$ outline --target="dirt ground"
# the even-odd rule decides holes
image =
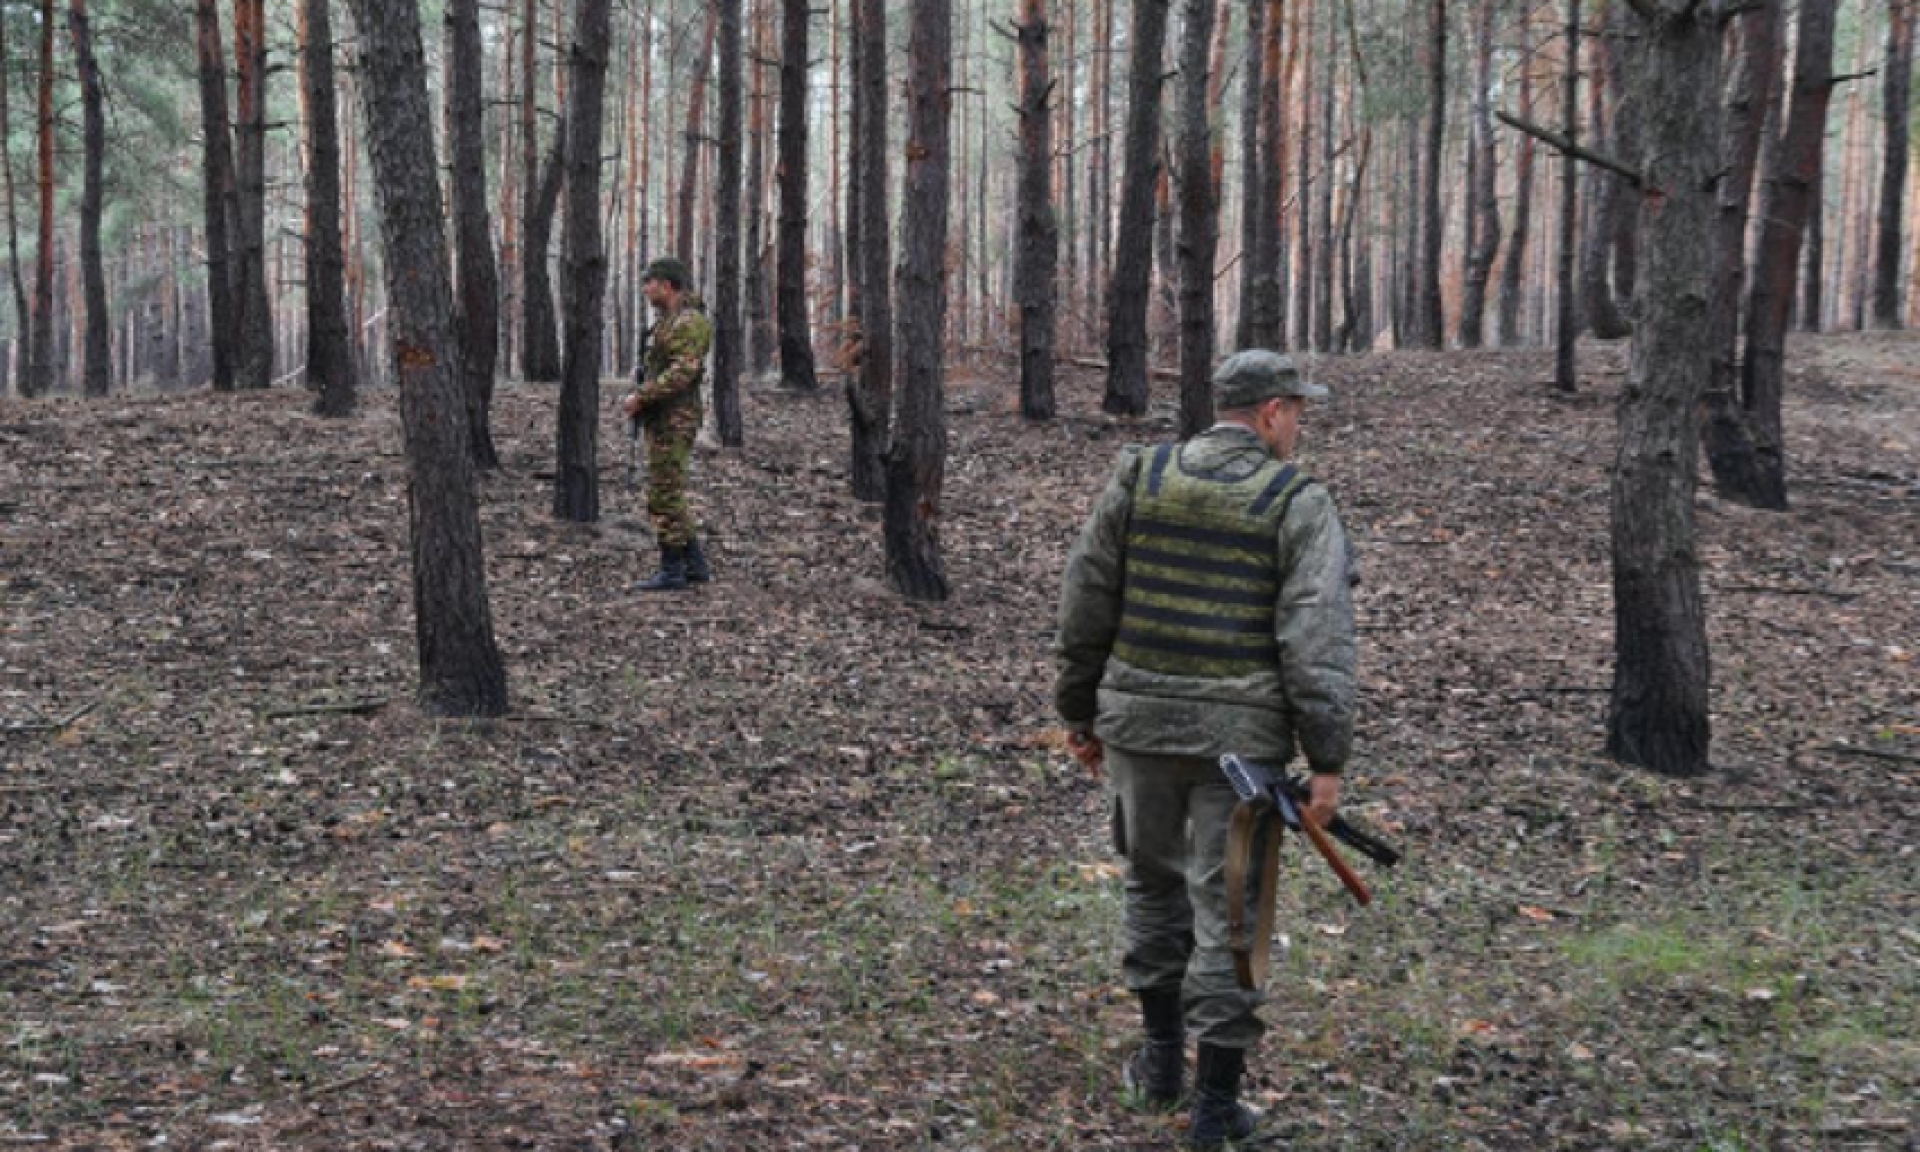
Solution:
[[[1097,415],[1098,380],[1070,376],[1057,422],[1023,424],[1006,371],[982,365],[955,374],[943,542],[956,598],[915,608],[885,589],[876,514],[847,495],[842,398],[751,391],[744,451],[702,455],[695,475],[719,581],[676,599],[630,595],[652,554],[637,495],[622,488],[624,440],[605,443],[604,523],[564,526],[548,515],[554,391],[507,385],[495,413],[505,466],[483,486],[488,575],[515,711],[498,723],[436,721],[415,709],[403,463],[391,396],[340,424],[308,416],[303,393],[0,404],[0,1147],[96,1149],[1145,1149],[1171,1146],[1177,1123],[1124,1110],[1115,1081],[1135,1024],[1117,980],[1118,872],[1103,842],[1102,790],[1061,755],[1049,714],[1051,614],[1066,550],[1120,444],[1170,435],[1170,408],[1130,424]],[[1308,415],[1307,464],[1336,492],[1362,555],[1363,708],[1347,808],[1407,850],[1367,911],[1352,909],[1321,864],[1291,852],[1266,1044],[1252,1063],[1252,1091],[1289,1147],[1308,1149],[1915,1149],[1920,1066],[1920,337],[1858,334],[1807,339],[1791,348],[1792,511],[1756,513],[1701,494],[1700,519],[1714,663],[1715,774],[1683,784],[1624,769],[1600,757],[1610,662],[1606,489],[1622,349],[1585,349],[1581,394],[1554,397],[1544,353],[1389,354],[1323,364],[1336,397]]]

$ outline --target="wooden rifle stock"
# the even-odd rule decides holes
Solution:
[[[1299,808],[1298,813],[1301,826],[1316,849],[1332,869],[1343,885],[1358,904],[1364,907],[1371,903],[1371,895],[1364,883],[1339,854],[1328,835],[1324,832],[1315,819],[1305,808]]]

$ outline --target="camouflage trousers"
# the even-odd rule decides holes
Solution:
[[[1227,1048],[1251,1048],[1265,1032],[1257,1011],[1264,999],[1261,993],[1239,988],[1229,947],[1228,912],[1224,881],[1227,829],[1238,798],[1214,761],[1208,758],[1162,755],[1106,745],[1107,768],[1120,809],[1115,829],[1117,847],[1126,858],[1123,978],[1129,990],[1180,989],[1187,1023],[1200,1042]]]
[[[648,415],[643,423],[647,453],[647,510],[658,541],[663,547],[684,547],[694,539],[696,528],[687,500],[687,482],[692,446],[701,425],[702,413],[699,406],[682,404],[662,413]]]

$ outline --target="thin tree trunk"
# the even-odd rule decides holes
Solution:
[[[83,179],[79,226],[81,259],[85,301],[83,392],[88,397],[104,397],[110,392],[112,372],[111,325],[100,235],[103,209],[103,164],[105,148],[105,130],[102,87],[98,63],[94,53],[86,0],[69,0],[69,29],[74,48],[76,69],[81,88],[83,117]]]
[[[767,103],[765,58],[769,50],[766,10],[767,0],[754,0],[752,68],[748,114],[749,133],[746,184],[745,318],[747,334],[747,363],[750,376],[765,375],[773,366],[776,343],[772,335],[767,278],[766,239],[766,199]]]
[[[1333,350],[1334,248],[1333,222],[1335,143],[1333,135],[1336,95],[1338,21],[1330,5],[1324,16],[1325,38],[1319,98],[1318,182],[1314,198],[1312,241],[1312,284],[1310,344],[1314,351],[1325,354]]]
[[[1161,170],[1160,130],[1164,48],[1169,0],[1135,0],[1132,24],[1125,168],[1107,336],[1108,370],[1102,409],[1116,415],[1144,415],[1148,404],[1148,354],[1147,321],[1153,259],[1154,200]]]
[[[1268,37],[1265,31],[1265,13],[1269,0],[1247,0],[1249,28],[1243,65],[1243,90],[1240,119],[1241,193],[1239,302],[1234,345],[1240,349],[1255,348],[1256,301],[1260,288],[1256,253],[1262,234],[1262,221],[1266,208],[1260,169],[1261,97]]]
[[[536,261],[542,262],[538,276],[544,281],[546,250],[534,250],[532,231],[541,186],[538,125],[537,48],[539,37],[539,0],[524,0],[522,15],[520,126],[520,195],[522,245],[519,254],[520,293],[519,350],[522,379],[553,380],[558,374],[557,339],[552,336],[551,296],[548,288],[544,302],[546,342],[535,351],[534,312],[543,306],[532,299]]]
[[[267,259],[266,216],[266,117],[268,62],[264,0],[234,0],[234,52],[237,68],[235,119],[235,206],[233,213],[238,239],[237,251],[236,304],[239,309],[237,383],[243,389],[264,389],[272,384],[275,358],[275,331]]]
[[[50,394],[55,380],[54,211],[54,137],[55,131],[53,51],[54,21],[53,0],[42,0],[37,91],[38,98],[36,139],[39,200],[33,324],[30,339],[30,367],[20,394],[28,398]]]
[[[893,390],[894,352],[888,176],[889,148],[886,64],[886,17],[884,0],[855,0],[857,85],[854,97],[858,109],[859,167],[852,175],[863,214],[858,227],[861,260],[853,272],[859,281],[859,344],[857,376],[849,392],[851,436],[851,489],[858,500],[881,503],[886,497],[888,483],[886,453]]]
[[[563,241],[563,304],[566,333],[557,434],[556,472],[553,509],[555,517],[580,523],[596,522],[599,516],[598,467],[599,392],[607,266],[601,221],[602,145],[606,77],[611,36],[610,0],[578,0],[569,59],[566,165],[567,202]]]
[[[1563,157],[1561,179],[1559,233],[1556,280],[1558,294],[1555,331],[1555,388],[1569,394],[1576,390],[1575,344],[1578,327],[1575,288],[1575,256],[1577,212],[1578,161],[1570,152]],[[1563,131],[1569,141],[1577,142],[1579,130],[1578,101],[1579,48],[1581,9],[1580,0],[1569,0],[1566,33],[1567,56],[1562,91]]]
[[[392,360],[398,388],[408,463],[414,599],[423,707],[430,712],[458,716],[494,716],[508,710],[506,675],[492,626],[464,400],[458,374],[458,353],[451,329],[452,298],[442,203],[435,174],[432,118],[417,8],[414,0],[352,0],[362,60],[359,80],[385,240]]]
[[[567,124],[564,119],[557,125],[536,193],[528,206],[525,228],[522,355],[525,380],[551,383],[562,379],[561,353],[549,266],[552,230],[567,170]]]
[[[778,139],[779,207],[776,305],[782,385],[795,391],[812,392],[818,387],[808,314],[807,283],[808,99],[810,0],[782,0],[783,19]]]
[[[1494,42],[1493,29],[1498,5],[1496,0],[1480,0],[1475,23],[1475,64],[1470,148],[1472,159],[1467,211],[1470,222],[1458,336],[1462,348],[1474,349],[1482,346],[1487,288],[1500,243],[1500,219],[1497,196],[1497,155],[1491,117]]]
[[[1053,81],[1050,76],[1047,0],[1020,0],[1018,26],[1020,156],[1018,178],[1018,256],[1015,295],[1020,317],[1020,407],[1023,418],[1046,421],[1055,415],[1054,369],[1059,235],[1051,185]]]
[[[1739,394],[1739,317],[1746,275],[1746,247],[1755,167],[1777,79],[1780,0],[1761,0],[1739,20],[1739,50],[1726,86],[1720,153],[1725,174],[1719,182],[1715,225],[1717,280],[1709,326],[1711,353],[1708,385],[1703,396],[1703,444],[1717,487],[1725,496],[1739,501],[1743,493],[1764,489],[1763,477],[1756,471],[1755,443]]]
[[[1791,105],[1771,167],[1763,176],[1759,206],[1761,237],[1748,300],[1742,398],[1755,439],[1756,487],[1739,495],[1757,508],[1784,509],[1787,504],[1786,462],[1781,413],[1784,379],[1784,340],[1798,265],[1802,230],[1817,188],[1822,159],[1826,112],[1833,84],[1832,65],[1835,0],[1801,0],[1797,31]]]
[[[1441,209],[1440,181],[1446,112],[1447,0],[1429,0],[1429,42],[1428,101],[1421,184],[1422,205],[1420,229],[1421,243],[1414,314],[1413,339],[1417,346],[1439,349],[1444,342],[1441,276],[1444,219]]]
[[[356,406],[357,381],[349,334],[344,293],[344,254],[341,224],[340,144],[338,133],[331,16],[329,0],[301,0],[302,92],[309,147],[305,236],[308,326],[306,350],[306,381],[315,394],[314,411],[321,416],[344,417]]]
[[[479,0],[449,0],[447,11],[450,41],[445,97],[449,124],[455,269],[456,327],[460,347],[472,453],[476,467],[484,471],[498,467],[499,460],[491,432],[490,416],[498,354],[498,273],[495,261],[486,185],[485,98]]]
[[[1812,177],[1803,232],[1802,254],[1797,262],[1796,276],[1799,292],[1797,308],[1789,306],[1788,324],[1803,332],[1817,333],[1822,330],[1825,308],[1826,271],[1828,265],[1825,223],[1825,161]]]
[[[739,383],[744,347],[740,305],[742,120],[742,0],[718,0],[718,113],[719,155],[715,191],[717,199],[714,317],[715,326],[712,393],[717,432],[723,446],[738,448],[745,442]]]
[[[1210,85],[1209,58],[1216,14],[1216,0],[1185,0],[1180,57],[1178,166],[1180,170],[1179,233],[1178,237],[1179,289],[1180,437],[1195,436],[1213,423],[1211,379],[1216,346],[1214,272],[1219,230],[1218,206],[1213,178],[1208,98]]]
[[[1608,275],[1619,229],[1616,218],[1628,210],[1627,190],[1616,175],[1590,164],[1585,173],[1586,185],[1587,227],[1582,236],[1578,270],[1581,310],[1586,326],[1597,339],[1612,340],[1628,335],[1630,328],[1619,304],[1617,289],[1631,290],[1631,285],[1616,285]],[[1620,56],[1627,41],[1626,23],[1629,10],[1621,3],[1606,8],[1606,32],[1589,45],[1593,77],[1588,97],[1592,141],[1601,151],[1624,155],[1622,121],[1631,119],[1631,95],[1622,90]]]
[[[698,167],[703,148],[707,77],[713,54],[716,31],[715,9],[709,5],[706,10],[700,49],[694,59],[689,88],[683,160],[679,194],[676,234],[677,246],[675,254],[691,269],[694,265],[694,213],[698,183]]]
[[[9,274],[16,314],[16,335],[13,343],[16,348],[25,349],[32,327],[32,315],[22,273],[18,241],[17,194],[11,148],[0,147],[0,172],[4,177],[4,189],[9,261]],[[4,18],[0,18],[0,141],[11,140],[11,102],[12,66],[8,51]],[[15,387],[24,394],[26,372],[15,369]],[[4,360],[5,352],[0,349],[0,361]]]
[[[1871,319],[1875,328],[1899,328],[1902,322],[1901,275],[1906,186],[1908,181],[1913,30],[1913,9],[1908,0],[1888,0],[1886,41],[1882,95],[1884,153],[1878,203]]]
[[[1720,164],[1718,60],[1722,35],[1719,5],[1683,4],[1678,12],[1648,0],[1653,17],[1642,21],[1636,92],[1644,96],[1644,137],[1639,166],[1648,190],[1641,200],[1648,253],[1639,277],[1629,375],[1618,410],[1618,448],[1611,486],[1616,661],[1608,719],[1607,751],[1613,758],[1669,775],[1695,776],[1710,770],[1709,661],[1694,518],[1697,408],[1711,353],[1706,331],[1716,267],[1714,180]]]
[[[938,533],[947,444],[944,416],[944,337],[947,307],[946,245],[948,230],[952,88],[951,10],[947,0],[911,0],[908,55],[906,172],[903,185],[902,254],[898,277],[899,315],[897,374],[902,382],[898,421],[888,455],[884,526],[886,565],[890,584],[910,600],[943,602],[950,594]]]

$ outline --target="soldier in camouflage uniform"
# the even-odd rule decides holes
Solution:
[[[1171,1112],[1185,1096],[1185,1035],[1195,1031],[1199,1055],[1187,1146],[1216,1149],[1252,1136],[1258,1116],[1238,1100],[1246,1052],[1261,1038],[1260,994],[1239,989],[1229,947],[1223,868],[1229,819],[1237,798],[1218,767],[1218,757],[1234,752],[1279,764],[1302,751],[1311,771],[1311,814],[1331,819],[1351,742],[1355,651],[1348,541],[1328,491],[1288,464],[1307,397],[1325,396],[1325,388],[1302,380],[1288,356],[1249,350],[1226,359],[1213,378],[1220,423],[1188,442],[1125,449],[1068,562],[1060,613],[1056,706],[1083,761],[1109,769],[1115,798],[1114,837],[1126,860],[1124,978],[1140,1001],[1147,1041],[1125,1066],[1125,1081],[1135,1104]]]
[[[635,390],[622,403],[627,417],[640,420],[645,433],[647,456],[647,509],[660,547],[660,570],[634,587],[643,591],[677,590],[711,580],[711,570],[698,539],[685,492],[692,445],[702,423],[702,382],[713,329],[700,299],[689,291],[690,277],[684,262],[670,257],[653,260],[644,271],[642,289],[656,316],[644,355],[643,372]]]

